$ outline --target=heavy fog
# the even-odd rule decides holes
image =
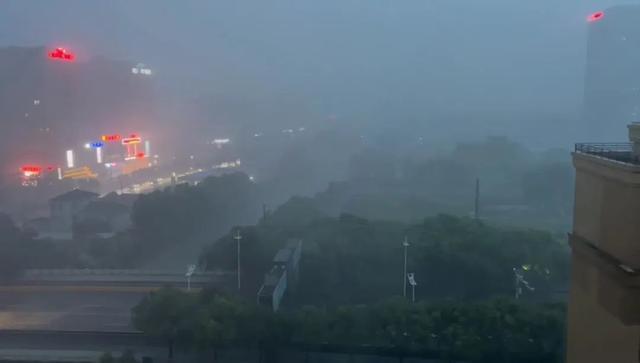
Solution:
[[[199,123],[228,127],[249,125],[258,129],[295,127],[334,120],[343,128],[409,143],[408,136],[420,134],[431,142],[445,143],[491,135],[506,135],[533,147],[563,146],[573,139],[581,117],[586,40],[585,14],[622,2],[610,1],[538,1],[516,2],[504,0],[480,1],[277,1],[215,2],[198,0],[182,2],[164,1],[120,1],[98,2],[72,1],[39,2],[5,1],[0,16],[0,46],[64,45],[77,51],[79,61],[98,56],[152,65],[167,97],[185,97],[179,105],[180,124]]]
[[[411,0],[173,0],[45,1],[5,0],[0,3],[0,339],[0,361],[6,349],[57,349],[62,356],[75,349],[99,354],[126,347],[137,351],[119,358],[103,355],[100,362],[133,362],[142,355],[174,358],[174,345],[183,359],[237,362],[258,351],[258,362],[297,362],[325,354],[371,356],[471,362],[561,361],[565,347],[565,316],[571,255],[566,239],[573,220],[576,173],[570,159],[576,142],[625,142],[626,122],[639,121],[640,42],[634,27],[640,7],[611,9],[623,1]],[[617,158],[630,154],[631,144],[609,144]]]

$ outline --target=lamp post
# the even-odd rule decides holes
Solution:
[[[412,288],[412,303],[415,303],[415,287],[417,286],[417,282],[415,280],[415,274],[413,273],[408,273],[407,276],[408,281]]]
[[[239,229],[235,231],[237,232],[233,238],[236,240],[237,244],[237,289],[240,290],[241,286],[241,274],[240,261],[241,263],[240,256],[240,250],[241,252],[240,242],[242,238],[241,234]]]
[[[195,271],[196,267],[196,265],[194,264],[187,266],[187,271],[185,275],[187,280],[187,291],[190,291],[191,286],[190,285],[191,276],[192,276]]]
[[[406,292],[407,294],[406,288],[407,264],[407,252],[409,245],[409,243],[407,238],[406,235],[403,242],[404,252],[404,257],[403,278],[403,297],[407,298],[406,297]]]

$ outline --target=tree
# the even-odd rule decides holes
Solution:
[[[106,352],[102,354],[99,359],[99,363],[116,363],[116,361],[113,356],[110,352]]]
[[[167,341],[169,359],[173,358],[174,345],[177,338],[184,335],[184,330],[190,328],[191,317],[197,306],[195,298],[189,294],[173,288],[163,288],[163,289],[153,292],[143,298],[141,302],[132,309],[132,320],[135,328],[147,334],[161,337]]]

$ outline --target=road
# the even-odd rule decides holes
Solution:
[[[157,362],[166,361],[167,351],[164,342],[142,336],[141,334],[129,333],[72,332],[56,331],[7,331],[0,330],[0,360],[9,361],[67,362],[85,362],[96,361],[103,353],[108,351],[118,356],[123,351],[130,350],[134,352],[139,359],[145,356],[153,358]]]
[[[70,288],[65,291],[15,290],[4,289],[0,290],[0,330],[14,329],[19,330],[55,330],[76,331],[133,332],[134,330],[130,322],[131,316],[131,308],[137,304],[147,292],[140,290],[123,291],[116,289],[97,288],[92,291],[87,287],[76,290]]]

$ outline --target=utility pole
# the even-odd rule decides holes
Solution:
[[[237,289],[240,290],[241,286],[241,281],[240,254],[240,242],[242,238],[239,228],[238,230],[237,228],[235,236],[233,237],[237,242]]]
[[[411,284],[412,290],[412,303],[415,303],[415,289],[417,285],[417,283],[415,279],[415,274],[413,273],[408,273],[407,276],[410,286]]]
[[[262,218],[263,222],[266,222],[267,216],[267,206],[264,202],[262,206],[263,207],[262,214],[263,214]]]
[[[197,265],[194,264],[187,266],[187,271],[185,275],[187,279],[187,291],[190,291],[191,286],[190,284],[191,278],[194,272],[195,272],[196,266]]]
[[[476,178],[475,192],[475,196],[474,215],[474,219],[478,220],[479,218],[479,200],[480,186],[480,182],[479,178]]]
[[[406,297],[407,293],[407,286],[406,282],[407,276],[407,252],[409,245],[409,243],[407,238],[406,235],[403,242],[404,252],[404,257],[403,278],[403,297],[407,298]]]

